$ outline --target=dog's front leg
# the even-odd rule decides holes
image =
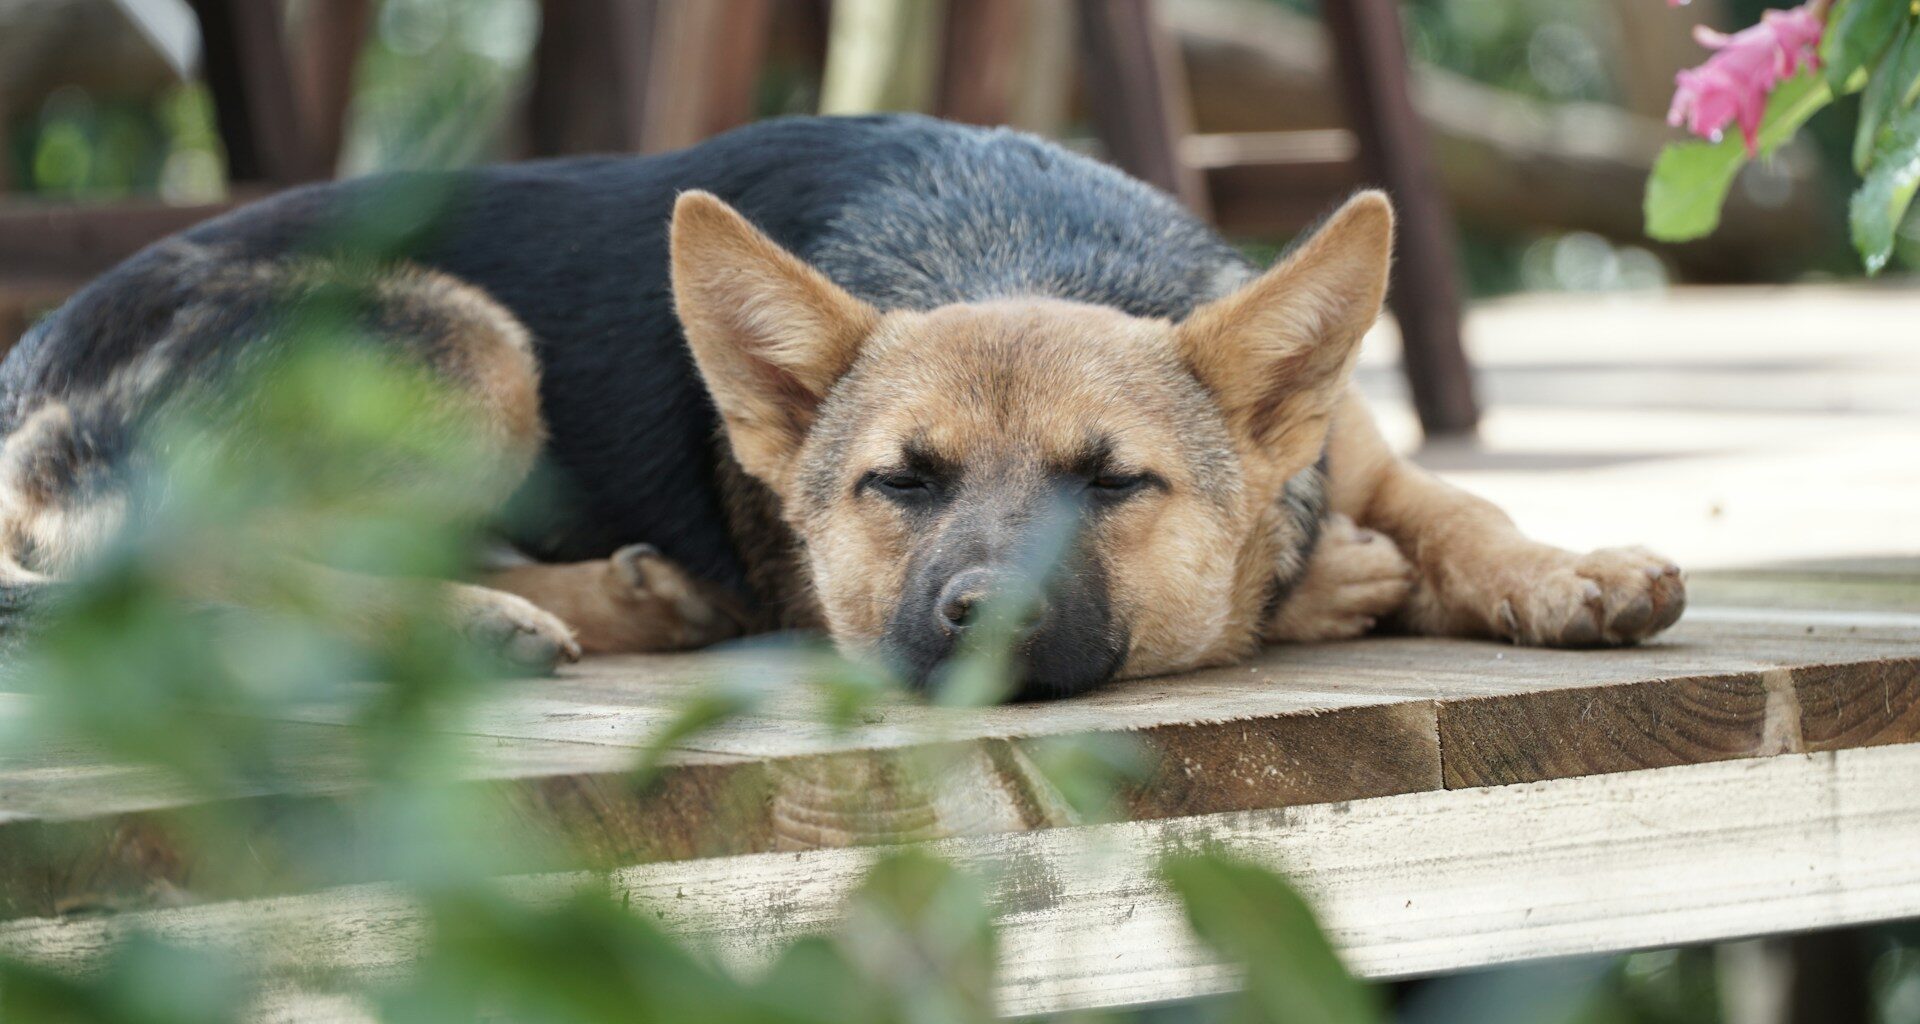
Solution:
[[[1377,623],[1400,614],[1416,581],[1413,568],[1390,538],[1356,524],[1346,515],[1335,513],[1329,516],[1310,556],[1305,573],[1262,624],[1262,640],[1269,643],[1309,642],[1355,638],[1373,630]]]
[[[1329,442],[1329,485],[1333,508],[1390,537],[1415,565],[1417,581],[1398,622],[1406,629],[1423,634],[1499,637],[1530,645],[1595,646],[1633,643],[1654,635],[1677,621],[1685,607],[1685,586],[1678,566],[1642,548],[1613,548],[1579,554],[1529,540],[1499,508],[1440,480],[1395,455],[1381,437],[1360,397],[1350,393],[1336,413]]]
[[[584,653],[640,653],[695,649],[742,635],[749,628],[748,615],[728,592],[693,576],[648,544],[633,544],[602,560],[560,564],[527,563],[489,573],[482,580],[485,587],[523,599],[566,622]]]

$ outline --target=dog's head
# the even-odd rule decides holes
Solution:
[[[679,198],[672,228],[672,279],[678,314],[740,466],[771,489],[802,545],[820,607],[837,645],[878,654],[923,683],[1003,596],[1019,607],[998,629],[1012,638],[1017,691],[1026,697],[1077,693],[1117,676],[1165,672],[1240,657],[1254,645],[1279,565],[1297,559],[1301,538],[1281,506],[1285,483],[1317,462],[1361,337],[1377,317],[1385,288],[1392,231],[1391,207],[1380,193],[1359,194],[1272,270],[1176,324],[1062,300],[1021,298],[881,314],[779,247],[714,196],[693,191]]]

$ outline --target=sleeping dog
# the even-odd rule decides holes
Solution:
[[[1640,548],[1573,553],[1527,540],[1498,509],[1433,478],[1390,452],[1349,381],[1358,344],[1381,310],[1392,246],[1393,214],[1383,194],[1360,192],[1263,272],[1161,194],[1107,167],[1021,133],[897,117],[765,121],[674,154],[535,162],[449,174],[380,177],[294,190],[199,226],[131,257],[32,329],[0,367],[0,584],[24,596],[69,572],[124,521],[123,470],[137,423],[248,345],[265,345],[275,308],[360,266],[359,330],[434,375],[471,407],[514,479],[540,461],[564,484],[564,507],[543,519],[502,516],[503,537],[525,558],[446,588],[450,616],[533,663],[591,652],[691,649],[746,632],[821,627],[843,650],[877,656],[923,685],[1001,595],[1029,591],[1012,639],[1016,691],[1029,697],[1073,694],[1115,679],[1235,661],[1262,643],[1352,637],[1376,628],[1563,646],[1632,644],[1673,624],[1686,603],[1679,569]],[[1059,534],[1042,559],[1033,538],[1046,529]]]

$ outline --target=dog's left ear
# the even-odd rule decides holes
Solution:
[[[747,472],[776,488],[829,389],[852,365],[860,346],[878,322],[880,314],[774,243],[724,202],[707,192],[691,191],[678,197],[671,228],[671,270],[675,307],[701,375],[721,415],[735,456]]]
[[[1232,294],[1195,310],[1176,330],[1181,354],[1194,374],[1216,395],[1236,432],[1276,458],[1316,457],[1328,419],[1343,393],[1362,337],[1377,319],[1387,288],[1393,229],[1392,207],[1383,192],[1365,191],[1351,198],[1316,232],[1269,271]]]

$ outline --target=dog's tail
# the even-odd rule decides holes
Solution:
[[[47,612],[71,587],[61,578],[98,552],[125,520],[126,502],[123,490],[104,485],[111,461],[95,423],[79,424],[66,402],[48,401],[19,419],[0,442],[0,652],[13,652]]]

